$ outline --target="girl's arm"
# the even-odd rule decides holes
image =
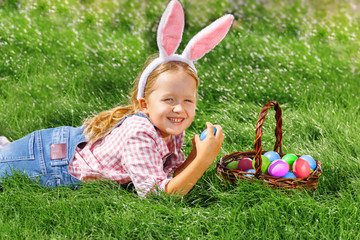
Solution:
[[[183,164],[175,170],[174,175],[175,176],[176,176],[182,172],[195,158],[197,153],[196,148],[195,142],[195,138],[193,138],[192,141],[193,148],[192,151],[191,151]]]
[[[202,142],[197,134],[193,141],[193,149],[184,163],[175,172],[175,176],[166,186],[165,191],[170,194],[178,193],[182,196],[188,193],[212,163],[215,159],[219,153],[224,137],[222,133],[222,128],[218,125],[216,125],[217,130],[216,135],[209,134]],[[206,123],[208,132],[212,134],[214,126],[210,123]]]

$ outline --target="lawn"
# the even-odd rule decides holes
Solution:
[[[203,130],[207,121],[221,125],[226,136],[219,156],[193,189],[181,201],[163,194],[142,200],[132,191],[110,182],[87,183],[75,190],[66,187],[53,189],[45,188],[19,174],[2,180],[0,191],[0,239],[253,239],[360,239],[360,170],[359,166],[360,156],[360,104],[360,3],[356,1],[304,0],[246,0],[242,1],[220,0],[189,1],[182,2],[186,17],[185,33],[178,54],[197,32],[223,14],[232,13],[236,18],[228,35],[215,49],[196,63],[201,82],[195,120],[187,131],[183,149],[186,155],[191,151],[191,138]],[[16,140],[35,130],[65,125],[80,126],[86,117],[118,105],[126,104],[132,84],[148,56],[157,52],[156,39],[157,24],[168,1],[84,0],[51,1],[47,0],[0,0],[0,135]],[[262,105],[271,100],[279,101],[283,114],[283,149],[284,153],[309,154],[324,164],[317,191],[309,192],[293,190],[285,193],[257,182],[239,181],[232,186],[224,186],[217,176],[216,163],[220,158],[233,152],[254,150],[255,126]],[[263,150],[272,150],[274,144],[275,112],[271,109],[264,124]]]

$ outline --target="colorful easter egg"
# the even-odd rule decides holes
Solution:
[[[311,169],[314,170],[315,170],[315,169],[317,165],[315,159],[308,155],[304,155],[299,158],[306,160],[309,164]]]
[[[270,165],[268,169],[268,173],[272,176],[277,177],[281,177],[287,174],[290,168],[288,163],[286,161],[282,160],[274,160]]]
[[[306,160],[298,158],[293,164],[293,173],[299,178],[303,178],[309,176],[310,172],[310,166],[308,162]]]
[[[203,140],[206,138],[207,134],[207,129],[205,129],[200,135],[200,139]],[[216,133],[217,129],[214,127],[214,136]]]
[[[229,163],[225,166],[228,168],[233,170],[237,170],[238,166],[238,161],[233,161]]]
[[[252,159],[250,158],[243,158],[239,160],[238,164],[237,169],[242,171],[246,171],[250,169],[253,169],[252,163]]]
[[[265,153],[264,152],[264,156],[266,156],[268,158],[270,162],[273,162],[275,160],[281,159],[280,155],[278,153],[274,151],[269,151]]]
[[[262,163],[261,168],[261,172],[265,174],[268,174],[268,168],[270,164],[270,162],[268,158],[266,156],[262,155],[261,154]],[[252,165],[255,170],[255,157],[252,162]]]
[[[298,158],[295,154],[287,154],[285,155],[281,158],[281,159],[286,161],[291,167],[293,164]]]
[[[287,174],[282,177],[283,178],[297,178],[295,174],[289,171]]]
[[[256,172],[254,169],[250,169],[245,172],[254,173]],[[245,174],[245,176],[249,177],[253,177],[255,175],[249,174]]]

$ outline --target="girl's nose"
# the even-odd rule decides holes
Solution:
[[[180,113],[184,111],[184,108],[181,103],[177,103],[179,104],[174,105],[173,110],[173,112]]]

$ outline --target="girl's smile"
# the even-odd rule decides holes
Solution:
[[[181,123],[183,120],[183,118],[170,118],[168,119],[176,124],[177,123]]]

